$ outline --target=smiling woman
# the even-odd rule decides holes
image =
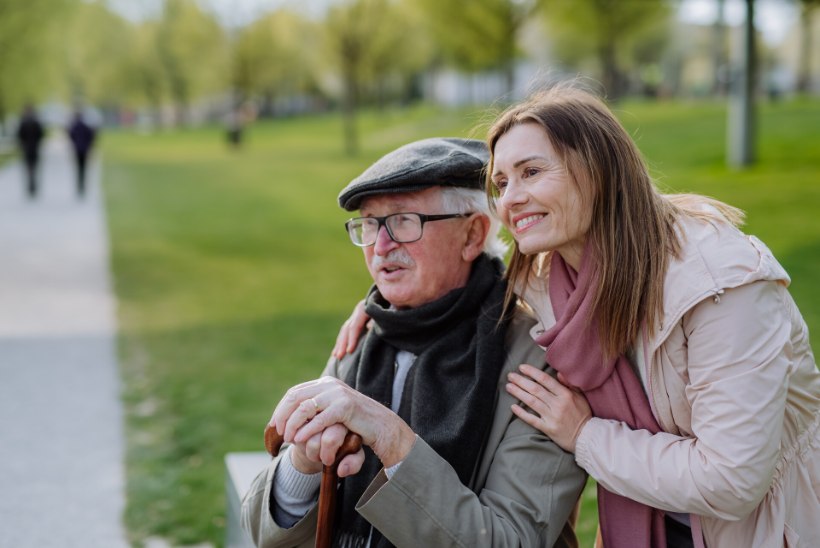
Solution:
[[[735,208],[701,196],[662,196],[655,188],[635,143],[601,100],[570,85],[558,85],[501,114],[489,131],[489,194],[500,217],[516,240],[508,274],[512,291],[529,303],[541,321],[537,343],[547,349],[547,360],[559,373],[557,380],[525,364],[509,376],[508,392],[519,400],[512,412],[576,456],[576,462],[598,481],[600,528],[605,546],[748,546],[815,545],[820,542],[820,503],[814,486],[820,477],[820,379],[808,341],[807,327],[786,288],[791,280],[764,244],[736,229],[743,215]]]

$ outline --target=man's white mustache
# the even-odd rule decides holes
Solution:
[[[385,264],[389,264],[396,265],[407,268],[413,267],[415,263],[411,256],[403,249],[397,249],[390,252],[385,256],[373,255],[372,262],[372,268],[377,269]]]

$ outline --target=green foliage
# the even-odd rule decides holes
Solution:
[[[176,104],[178,122],[185,122],[187,115],[187,109],[192,99],[205,93],[224,90],[227,71],[227,57],[223,31],[213,16],[203,11],[194,0],[165,0],[163,13],[157,31],[157,53],[171,96]]]
[[[35,102],[46,97],[55,84],[60,81],[59,76],[57,58],[63,44],[57,38],[57,29],[73,0],[0,0],[0,122],[8,112],[19,110],[27,102]]]
[[[485,0],[466,2],[455,0],[415,0],[420,6],[445,58],[456,66],[469,71],[496,69],[510,70],[518,52],[517,45],[519,31],[536,7],[535,0]]]
[[[315,377],[324,364],[340,324],[370,284],[360,251],[350,245],[342,225],[349,215],[335,205],[339,190],[379,156],[410,140],[436,135],[483,136],[476,127],[486,116],[480,112],[448,112],[419,107],[409,111],[366,112],[361,118],[363,154],[355,159],[344,155],[336,142],[342,121],[336,116],[295,119],[252,126],[243,150],[228,150],[218,129],[152,135],[108,134],[104,140],[105,188],[112,242],[112,261],[121,330],[120,351],[128,419],[128,527],[134,540],[157,534],[180,544],[208,541],[220,545],[224,534],[223,456],[227,451],[262,450],[261,430],[287,386]],[[725,168],[723,149],[725,110],[723,104],[620,104],[617,112],[645,154],[665,190],[702,192],[746,209],[749,231],[765,240],[793,276],[791,290],[814,334],[820,326],[820,231],[815,207],[820,203],[820,140],[814,122],[820,115],[818,102],[765,105],[760,116],[760,165],[738,173]],[[579,528],[582,546],[591,546],[597,526],[592,482],[585,493]]]
[[[368,88],[376,87],[383,92],[390,77],[397,77],[402,80],[415,71],[424,48],[417,48],[419,35],[413,25],[412,12],[407,12],[390,0],[349,0],[330,6],[324,20],[324,41],[333,72],[341,82],[340,93],[344,118],[344,135],[346,151],[350,154],[358,153],[359,141],[356,113]],[[416,54],[402,55],[415,50]]]
[[[130,51],[132,39],[132,29],[126,21],[108,9],[104,2],[100,0],[92,2],[77,2],[60,28],[59,38],[63,45],[60,56],[69,94],[71,99],[83,99],[96,104],[113,104],[127,91],[127,66],[125,62]]]
[[[324,22],[324,34],[326,50],[337,74],[341,77],[348,101],[357,102],[372,61],[376,57],[384,54],[382,45],[390,42],[386,34],[394,32],[390,27],[381,25],[383,18],[389,14],[391,7],[389,0],[352,0],[332,5],[329,9]]]
[[[315,88],[317,59],[315,57],[315,36],[318,30],[316,23],[307,20],[290,11],[280,10],[262,17],[241,30],[233,46],[233,85],[246,96],[264,96],[273,97],[278,95],[303,93]]]
[[[665,43],[670,34],[668,30],[672,9],[669,0],[542,0],[543,12],[549,31],[550,41],[554,44],[559,57],[568,64],[578,66],[594,58],[598,64],[591,72],[599,78],[611,97],[618,96],[623,90],[624,73],[636,62],[643,63],[658,62],[661,58]]]
[[[158,21],[146,21],[132,29],[131,49],[128,56],[124,61],[126,76],[126,87],[131,104],[150,107],[156,117],[164,98],[167,94],[167,85],[157,45],[160,26]]]
[[[364,96],[373,102],[384,101],[387,95],[404,99],[411,85],[411,81],[428,66],[433,54],[434,46],[429,39],[429,33],[413,6],[405,0],[388,2],[372,40],[367,49],[367,60],[363,73]]]

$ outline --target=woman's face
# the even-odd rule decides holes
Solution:
[[[494,162],[492,178],[499,194],[496,204],[498,214],[516,240],[520,251],[528,255],[546,251],[557,251],[574,269],[578,270],[586,237],[591,221],[591,209],[585,206],[578,188],[549,140],[545,131],[536,123],[524,123],[515,126],[497,140],[494,150]]]

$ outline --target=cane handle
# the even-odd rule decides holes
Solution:
[[[279,434],[275,427],[270,424],[266,426],[264,433],[264,442],[266,450],[274,457],[278,456],[279,451],[284,441],[283,435]]]
[[[334,467],[346,456],[358,452],[362,444],[362,440],[361,436],[353,432],[348,432],[341,446],[337,452]],[[279,434],[275,427],[271,425],[267,425],[264,432],[264,442],[266,450],[274,457],[278,456],[279,451],[284,441],[283,435]]]

